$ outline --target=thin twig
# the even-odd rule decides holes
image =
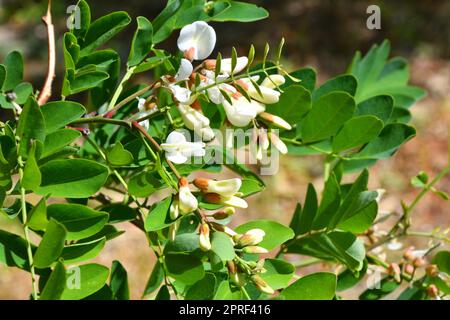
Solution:
[[[46,80],[44,85],[40,93],[38,100],[39,105],[45,104],[50,98],[52,94],[52,84],[55,77],[56,60],[55,39],[55,35],[54,26],[52,22],[51,7],[51,0],[48,1],[48,6],[46,15],[42,19],[45,24],[46,24],[48,36],[48,68]]]

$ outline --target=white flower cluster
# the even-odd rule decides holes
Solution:
[[[262,79],[258,76],[235,78],[235,75],[247,68],[249,61],[247,57],[228,58],[220,60],[220,70],[216,70],[219,62],[215,60],[206,60],[213,52],[216,42],[216,34],[213,28],[203,21],[198,21],[182,28],[177,43],[184,56],[181,60],[179,70],[174,77],[164,77],[165,86],[169,89],[173,96],[184,123],[185,127],[193,131],[204,141],[212,141],[215,136],[210,126],[210,120],[202,113],[198,98],[199,94],[205,94],[213,104],[223,105],[228,120],[231,125],[238,127],[245,127],[255,122],[257,117],[280,128],[290,130],[291,126],[285,120],[266,112],[266,105],[278,103],[280,96],[279,86],[285,83],[285,78],[281,75],[275,74]],[[189,143],[178,133],[172,132],[162,146],[168,160],[178,164],[186,162],[189,156],[196,154],[201,156],[201,143]],[[264,143],[259,142],[261,146],[260,151],[267,150],[270,140],[281,153],[287,153],[286,147],[275,133],[270,133]],[[196,60],[205,60],[195,69],[192,63]],[[243,89],[246,94],[242,94]]]

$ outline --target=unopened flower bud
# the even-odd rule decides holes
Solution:
[[[432,265],[428,265],[426,268],[426,274],[430,277],[434,277],[438,276],[439,272],[437,265],[433,264]]]
[[[191,192],[189,188],[189,184],[187,179],[183,177],[179,181],[179,208],[181,211],[181,213],[185,214],[190,213],[198,209],[198,202],[196,198]]]
[[[226,226],[213,222],[210,223],[216,231],[223,232],[229,236],[232,237],[236,236],[237,234],[235,231]]]
[[[404,268],[406,274],[411,275],[413,274],[415,270],[414,266],[410,264],[406,264]]]
[[[220,211],[213,214],[213,218],[217,220],[222,220],[226,219],[231,216],[234,215],[235,211],[236,210],[232,207],[227,207]]]
[[[227,197],[219,195],[220,194],[214,193],[208,193],[204,195],[204,199],[209,203],[218,204],[222,204],[239,208],[243,208],[244,209],[248,207],[248,205],[246,201],[236,196]]]
[[[292,130],[292,126],[286,121],[280,117],[266,112],[263,112],[259,114],[259,117],[275,125],[280,128],[288,130]]]
[[[241,246],[242,247],[259,245],[258,244],[263,241],[265,234],[264,230],[260,229],[251,229],[236,239],[237,241],[237,245]]]
[[[426,265],[426,260],[424,258],[418,257],[413,260],[413,266],[417,268],[418,268],[422,267]]]
[[[178,218],[179,214],[179,202],[178,198],[175,198],[172,203],[169,210],[170,216],[170,217],[172,220],[176,220]]]
[[[210,233],[210,229],[208,224],[207,223],[203,223],[200,227],[200,232],[199,241],[200,249],[205,252],[211,250]]]
[[[277,74],[273,74],[275,75],[271,75],[265,78],[261,84],[261,86],[268,88],[273,89],[282,85],[285,83],[285,79],[284,76]]]
[[[410,247],[404,252],[403,257],[406,260],[411,261],[415,258],[414,255],[413,250],[414,252],[414,247]]]
[[[200,178],[194,179],[194,185],[206,193],[215,193],[225,197],[230,197],[234,195],[238,192],[241,187],[242,183],[241,179],[237,178],[230,179],[226,180],[215,181],[215,180]]]
[[[427,289],[427,293],[430,297],[435,298],[437,298],[439,294],[439,291],[437,287],[435,286],[437,285],[432,284],[430,285],[429,285]]]
[[[256,254],[262,254],[270,252],[266,249],[258,246],[248,246],[243,248],[243,252],[247,253]]]
[[[268,285],[266,281],[264,281],[261,277],[257,275],[254,275],[251,277],[253,282],[260,291],[262,292],[270,295],[275,293],[275,291]]]
[[[396,263],[391,263],[388,268],[387,271],[389,275],[393,276],[396,282],[401,282],[401,270],[398,264]]]
[[[287,154],[288,152],[287,146],[286,145],[277,135],[272,132],[269,133],[269,138],[272,143],[278,151],[282,154]]]

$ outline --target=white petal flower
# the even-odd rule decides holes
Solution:
[[[252,229],[242,234],[244,235],[237,236],[237,244],[242,247],[249,246],[255,246],[262,242],[265,236],[265,231],[261,229]]]
[[[217,181],[209,179],[199,178],[194,180],[194,184],[205,193],[216,193],[222,196],[226,197],[230,197],[234,195],[238,192],[242,185],[242,180],[238,178]]]
[[[392,251],[394,251],[399,250],[403,248],[403,244],[395,239],[391,241],[387,244],[387,248]]]
[[[193,68],[192,64],[189,60],[185,59],[181,59],[180,66],[180,67],[176,75],[175,76],[175,81],[178,82],[186,80],[188,80],[191,75],[193,72]]]
[[[199,245],[200,249],[205,252],[211,250],[210,233],[210,229],[208,225],[209,224],[204,223],[200,226]]]
[[[192,103],[191,92],[189,89],[182,87],[178,85],[170,84],[169,87],[173,94],[176,100],[184,104],[190,104]]]
[[[179,164],[185,163],[189,157],[194,156],[205,156],[205,149],[204,151],[205,144],[201,142],[188,142],[185,136],[179,132],[173,131],[168,136],[165,143],[161,144],[162,149],[165,151],[165,155],[167,159],[174,163]]]
[[[277,135],[272,132],[269,133],[269,138],[272,143],[278,151],[282,154],[286,154],[288,153],[288,149],[286,145]]]
[[[227,101],[223,101],[223,105],[226,112],[227,118],[234,126],[241,127],[247,126],[257,115],[265,110],[265,106],[258,102],[253,100],[249,102],[245,97],[242,96],[236,99],[232,97],[232,105]]]
[[[274,75],[270,75],[270,76],[265,78],[261,85],[262,86],[268,88],[273,89],[284,84],[285,83],[285,79],[284,76],[276,74]]]
[[[198,202],[196,197],[191,193],[187,179],[183,178],[181,180],[180,178],[179,197],[179,208],[182,214],[185,214],[190,213],[198,209]]]
[[[213,28],[203,21],[197,21],[182,28],[177,43],[178,47],[181,51],[186,53],[192,50],[192,58],[195,60],[202,60],[207,58],[211,54],[214,49],[216,42],[216,34]]]
[[[186,105],[179,105],[178,109],[182,117],[183,121],[185,125],[188,129],[192,130],[205,141],[210,141],[215,137],[213,130],[209,127],[210,123],[210,120],[202,114],[202,113],[191,107]]]
[[[158,107],[156,105],[152,108],[149,110],[146,109],[146,104],[147,100],[143,98],[137,98],[138,102],[138,110],[139,112],[135,114],[132,118],[134,120],[140,119],[155,113],[158,111]],[[141,121],[140,124],[146,131],[148,131],[150,126],[150,121],[148,118],[147,120]]]
[[[247,78],[246,80],[245,78],[241,80],[245,85],[248,93],[250,97],[262,103],[267,104],[273,104],[278,102],[280,97],[280,92],[273,89],[273,84],[269,79],[266,83],[265,79],[261,85],[258,85],[259,91],[255,87],[253,83]],[[252,78],[254,82],[256,80]],[[264,84],[269,85],[267,86],[263,85]]]
[[[221,62],[221,73],[224,73],[229,75],[232,74],[236,74],[240,72],[246,68],[248,64],[248,58],[246,57],[238,57],[236,61],[236,65],[234,69],[235,70],[231,70],[232,66],[232,59],[230,58],[222,59]]]

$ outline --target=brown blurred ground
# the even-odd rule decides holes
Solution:
[[[245,52],[251,43],[256,43],[261,48],[266,40],[275,45],[282,35],[286,37],[287,47],[285,63],[294,69],[301,66],[310,65],[318,70],[321,81],[344,70],[354,51],[358,49],[367,50],[372,43],[388,38],[392,41],[394,54],[406,56],[411,61],[412,83],[427,88],[429,96],[413,108],[413,122],[418,131],[417,137],[408,143],[390,160],[379,162],[371,171],[371,187],[387,189],[387,193],[381,205],[381,211],[400,211],[400,200],[410,201],[417,193],[409,184],[409,180],[421,170],[426,170],[432,177],[448,163],[448,127],[450,123],[450,1],[343,1],[311,0],[291,1],[258,1],[270,10],[271,16],[268,20],[246,25],[231,23],[218,26],[218,48],[223,52],[228,52],[231,45],[239,45],[238,50]],[[322,185],[321,159],[317,157],[284,157],[281,162],[281,169],[276,176],[264,177],[268,190],[251,198],[249,209],[238,213],[233,223],[238,224],[247,220],[266,218],[288,222],[297,202],[303,202],[307,183],[311,180],[319,189]],[[42,7],[37,5],[38,1],[4,1],[0,11],[0,41],[25,50],[27,61],[27,78],[31,81],[40,81],[45,71],[46,52],[42,45],[45,30],[39,26],[39,17]],[[147,246],[145,237],[135,227],[128,224],[120,224],[119,229],[127,230],[125,234],[107,244],[103,252],[95,261],[110,266],[112,259],[120,260],[128,271],[133,298],[140,298],[154,261],[151,251]],[[449,227],[448,203],[433,195],[428,195],[414,211],[413,230],[430,230],[436,226],[443,228]],[[28,273],[0,266],[0,299],[27,299],[30,291],[30,281]],[[134,15],[145,15],[152,18],[163,1],[148,1],[130,0],[125,3],[117,0],[95,5],[99,1],[92,1],[95,15],[115,9],[128,10]],[[365,29],[366,9],[369,4],[379,4],[382,9],[382,29],[377,32]],[[60,1],[56,13],[60,16],[58,30],[60,37],[64,29],[63,13],[67,2]],[[20,233],[20,228],[0,216],[0,227]],[[439,185],[445,191],[450,192],[450,177],[446,177]],[[408,239],[408,243],[412,243],[419,247],[425,245],[424,239]],[[123,41],[117,44],[123,54],[127,54]],[[0,46],[0,57],[11,48]],[[355,291],[346,295],[351,298],[356,296]],[[130,40],[130,34],[122,36]]]

